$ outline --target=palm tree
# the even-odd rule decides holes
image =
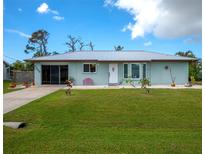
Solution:
[[[118,46],[114,46],[115,51],[121,51],[125,48],[123,46],[119,45]]]

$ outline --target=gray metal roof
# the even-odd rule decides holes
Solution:
[[[121,51],[111,51],[107,50],[105,51],[84,51],[68,52],[63,54],[59,54],[50,56],[39,57],[28,59],[25,60],[30,61],[75,61],[187,61],[196,60],[195,58],[191,58],[179,56],[165,54],[154,52],[140,51],[142,50],[136,51],[125,51],[127,50]]]

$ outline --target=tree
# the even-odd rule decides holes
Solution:
[[[56,51],[53,51],[52,54],[53,55],[55,55],[60,54]]]
[[[185,52],[180,51],[175,54],[175,55],[187,57],[193,58],[197,58],[196,57],[192,51],[189,50]]]
[[[17,60],[17,61],[11,64],[11,70],[15,70],[26,71],[33,71],[33,64],[30,62],[24,62]]]
[[[121,51],[125,48],[123,46],[119,45],[118,46],[114,46],[115,51]]]
[[[140,79],[139,82],[140,85],[141,83],[141,88],[146,90],[147,94],[148,93],[151,91],[146,87],[150,85],[150,81],[148,79],[144,78],[145,79]]]
[[[193,77],[192,76],[196,79],[195,80],[199,81],[197,80],[201,80],[202,76],[201,78],[202,66],[200,59],[198,59],[198,60],[190,62],[189,65],[189,77]],[[185,52],[180,51],[175,54],[175,55],[187,57],[193,58],[197,58],[196,57],[192,51],[189,50]]]
[[[76,46],[79,41],[79,39],[75,37],[72,37],[70,34],[68,37],[68,42],[66,42],[66,44],[68,47],[69,51],[73,52],[76,51],[77,46],[76,48]]]
[[[49,55],[51,54],[48,52],[47,51],[47,46],[49,35],[49,33],[45,30],[41,29],[37,31],[32,33],[31,37],[28,40],[28,44],[26,45],[26,49],[24,50],[27,54],[32,52],[33,53],[34,53],[33,57],[37,57]]]
[[[91,41],[88,43],[88,47],[89,46],[91,51],[95,50],[94,49],[94,45]]]
[[[89,46],[87,47],[91,48],[89,49],[93,51],[94,50],[94,46],[92,42],[91,41],[87,44],[84,43],[80,37],[74,37],[70,35],[68,36],[68,40],[65,44],[69,47],[68,48],[70,52],[78,51],[76,50],[82,51],[85,46]]]
[[[78,39],[78,42],[80,46],[79,49],[81,51],[84,49],[82,48],[86,46],[82,40],[80,39]]]
[[[17,60],[17,61],[11,64],[11,70],[24,70],[24,63],[19,60]]]

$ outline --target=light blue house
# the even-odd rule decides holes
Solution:
[[[152,85],[169,85],[172,83],[171,76],[175,79],[175,83],[178,84],[183,85],[188,82],[188,72],[189,62],[196,59],[184,57],[164,54],[154,52],[136,51],[77,51],[75,52],[70,52],[56,55],[33,58],[26,60],[33,62],[35,67],[34,69],[35,81],[35,85],[52,84],[64,84],[66,80],[70,78],[74,79],[74,85],[111,85],[126,84],[124,81],[129,78],[133,79],[137,83],[140,79],[145,78],[149,79]]]

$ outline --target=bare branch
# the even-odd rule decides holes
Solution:
[[[76,43],[80,40],[76,38],[71,36],[70,34],[68,37],[68,42],[66,42],[67,47],[68,45],[69,51],[73,52],[76,51]]]

